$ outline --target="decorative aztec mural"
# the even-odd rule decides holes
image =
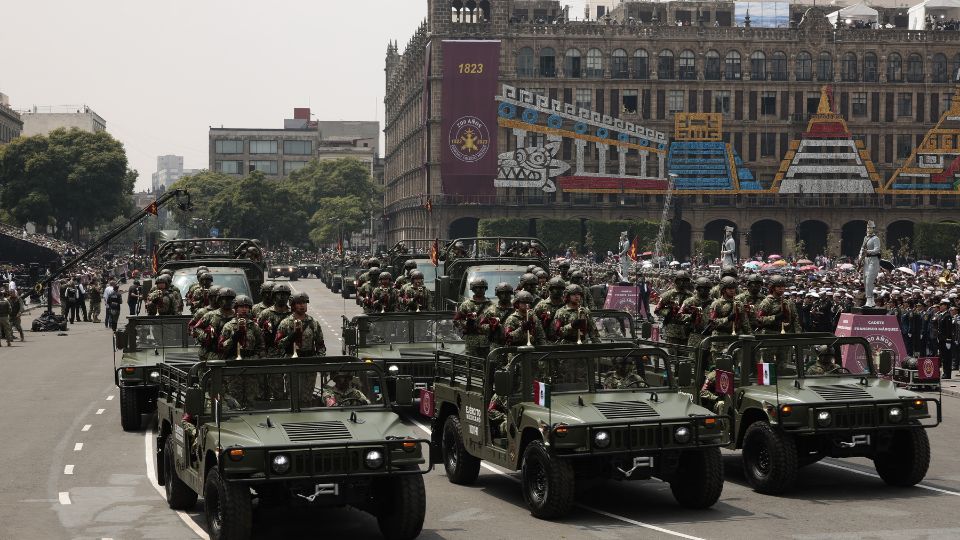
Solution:
[[[960,86],[958,86],[949,108],[941,116],[937,124],[926,134],[919,147],[915,148],[903,166],[895,172],[884,188],[887,193],[919,193],[938,194],[948,192],[957,192],[960,187]]]
[[[749,169],[745,167],[740,157],[730,144],[723,141],[722,113],[676,113],[674,133],[667,160],[667,167],[671,174],[676,175],[674,188],[685,192],[748,191],[760,190],[760,186]]]

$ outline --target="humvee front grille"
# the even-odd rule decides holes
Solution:
[[[850,407],[846,409],[831,409],[834,415],[834,426],[838,428],[864,428],[876,426],[876,411],[874,407],[870,406],[862,407]]]
[[[321,422],[313,422],[283,423],[282,426],[290,440],[296,442],[319,441],[346,439],[351,439],[351,434],[342,421],[323,421]]]
[[[828,401],[836,401],[862,399],[871,399],[870,394],[860,387],[853,385],[825,385],[821,386],[810,386],[810,389]]]
[[[594,407],[600,411],[605,418],[615,420],[658,416],[658,414],[651,406],[644,402],[638,401],[626,401],[622,402],[608,402],[594,403]]]

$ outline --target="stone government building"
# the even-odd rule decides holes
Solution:
[[[666,133],[671,143],[660,152],[677,178],[670,217],[676,257],[688,256],[698,239],[721,239],[724,225],[735,225],[741,257],[757,251],[791,253],[797,240],[804,240],[809,255],[823,252],[828,238],[837,242],[843,254],[856,255],[869,218],[889,241],[912,235],[914,222],[956,220],[960,197],[957,187],[959,133],[947,125],[956,90],[954,76],[960,69],[960,30],[907,30],[906,8],[878,8],[875,20],[892,28],[855,28],[828,20],[828,12],[841,8],[792,5],[782,28],[757,27],[737,18],[735,2],[622,2],[600,21],[572,21],[559,2],[550,0],[428,0],[429,15],[401,52],[396,43],[389,44],[386,59],[385,225],[388,244],[403,238],[473,236],[479,218],[508,217],[578,219],[659,219],[663,211],[665,176],[658,168],[656,147],[645,153],[642,131]],[[542,148],[556,138],[555,157],[575,176],[558,178],[556,192],[499,181],[489,194],[465,196],[445,191],[441,163],[447,140],[441,112],[444,91],[442,42],[449,40],[499,40],[500,56],[498,87],[522,89],[541,98],[568,120],[593,117],[586,134],[558,123],[517,132],[522,107],[504,112],[502,94],[479,106],[500,109],[495,149],[502,157],[530,144]],[[707,138],[677,139],[677,122],[700,117],[718,118],[724,127]],[[610,149],[591,134],[595,126],[610,125]],[[617,141],[614,126],[639,127]],[[869,169],[854,187],[848,172]],[[795,168],[809,183],[789,183]]]

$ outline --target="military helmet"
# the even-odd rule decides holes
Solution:
[[[706,277],[698,277],[695,282],[695,289],[707,288],[712,288],[712,283],[710,279]]]
[[[528,265],[526,269],[526,273],[533,273],[537,267],[535,266],[537,265],[530,264],[532,265]]]
[[[237,307],[246,306],[253,308],[253,301],[249,296],[245,295],[237,295],[233,304]]]
[[[522,287],[535,286],[537,285],[537,277],[532,273],[529,272],[522,275],[520,279],[520,284]]]
[[[570,268],[570,261],[566,259],[562,259],[558,264],[558,268]]]
[[[769,286],[773,287],[776,286],[786,286],[786,281],[783,276],[779,275],[773,275],[769,280]]]
[[[549,290],[560,289],[564,289],[566,286],[566,284],[562,278],[558,277],[553,277],[548,281],[547,285]]]
[[[199,277],[202,273],[209,272],[209,268],[205,266],[199,266],[196,271],[196,275]]]
[[[495,289],[495,293],[498,297],[502,294],[513,294],[513,286],[506,282],[501,282],[496,285]]]
[[[280,283],[274,285],[273,292],[276,295],[282,295],[286,294],[289,295],[292,291],[289,285],[285,283]]]
[[[541,269],[535,272],[535,277],[538,279],[547,279],[549,278],[549,274],[545,271]]]
[[[232,288],[226,287],[222,287],[219,292],[218,296],[220,299],[229,298],[236,298],[237,296],[236,292]]]
[[[479,288],[485,290],[489,287],[488,286],[486,279],[474,277],[476,278],[471,279],[469,286],[470,290],[474,291]]]
[[[538,275],[539,272],[545,272],[545,271],[542,267],[536,266],[535,266],[532,272],[533,274]]]
[[[375,267],[379,267],[380,265],[380,261],[375,258],[371,258],[367,261],[366,265],[368,269],[371,269]]]
[[[514,305],[521,303],[525,303],[532,306],[534,303],[534,297],[530,292],[526,291],[520,291],[515,297],[513,301]]]
[[[570,281],[578,284],[582,281],[584,276],[583,275],[582,271],[578,270],[574,271],[570,274]]]
[[[581,286],[576,284],[570,284],[565,287],[563,293],[564,298],[568,298],[570,296],[575,294],[583,296],[583,290]]]
[[[208,281],[212,283],[213,279],[213,275],[209,272],[203,272],[203,273],[199,275],[198,281],[201,283]]]
[[[411,259],[408,259],[404,264],[404,269],[409,271],[417,268],[417,264],[415,260]]]
[[[379,276],[380,272],[380,270],[379,266],[374,266],[376,267],[371,267],[368,271],[368,279],[372,279],[372,276]]]
[[[724,276],[720,281],[720,285],[721,289],[732,288],[737,288],[737,281],[735,277],[729,276]]]
[[[166,274],[161,274],[156,278],[155,282],[158,284],[163,283],[169,285],[172,283],[172,277]]]
[[[684,270],[682,270],[677,272],[674,276],[674,280],[675,282],[683,280],[688,280],[688,282],[691,278],[690,273]]]
[[[391,273],[386,271],[385,271],[378,273],[378,281],[382,281],[385,280],[392,281],[393,277]]]
[[[290,301],[289,301],[291,305],[298,304],[305,304],[309,303],[309,297],[307,293],[303,292],[298,292],[290,297]]]
[[[418,270],[413,270],[410,274],[409,276],[411,280],[420,279],[424,279],[424,275],[422,271]]]
[[[273,291],[275,284],[275,282],[271,281],[265,281],[261,286],[260,290],[262,295],[264,293],[269,293]]]
[[[727,265],[722,268],[721,273],[721,277],[731,276],[736,278],[737,274],[737,270],[735,266]]]
[[[460,249],[464,249],[465,246],[464,246],[463,242],[458,240],[454,243],[454,247]]]
[[[173,275],[173,271],[169,269],[164,269],[159,272],[160,275],[168,275],[172,277]]]
[[[763,283],[763,277],[759,274],[754,273],[749,276],[747,280],[749,284],[758,284],[762,285]]]
[[[220,290],[222,287],[219,285],[213,284],[215,285],[211,285],[207,290],[208,297],[212,297],[216,298],[219,294]]]

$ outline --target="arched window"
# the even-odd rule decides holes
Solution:
[[[777,51],[773,53],[771,60],[771,79],[775,81],[785,81],[788,79],[787,72],[787,58],[785,53],[781,51]]]
[[[798,53],[796,59],[796,81],[812,81],[812,56],[807,51],[803,51]]]
[[[958,71],[960,71],[960,52],[954,55],[952,64],[950,69],[948,73],[948,77],[957,82],[953,79],[957,77]]]
[[[903,78],[902,61],[902,57],[896,53],[891,53],[887,58],[887,82],[902,82]]]
[[[577,49],[568,49],[565,54],[564,63],[564,77],[569,78],[580,78],[583,76],[583,72],[581,62],[582,60],[580,51]]]
[[[938,53],[934,55],[932,62],[932,82],[940,83],[948,81],[948,74],[947,57],[942,53]]]
[[[751,80],[764,80],[767,78],[766,71],[766,61],[765,54],[761,51],[756,51],[751,54],[750,60],[751,64]]]
[[[518,51],[516,68],[517,76],[523,78],[535,76],[536,72],[535,66],[533,49],[529,47],[523,47]]]
[[[541,49],[539,59],[539,73],[541,77],[556,77],[556,61],[554,48],[546,47]]]
[[[643,49],[637,49],[633,56],[633,79],[640,79],[644,80],[649,79],[649,54]]]
[[[714,50],[710,50],[705,55],[705,80],[720,80],[721,74],[721,69],[720,56],[718,52]]]
[[[843,57],[841,68],[841,77],[842,81],[855,82],[859,80],[858,66],[859,66],[856,54],[852,52],[848,52]]]
[[[689,50],[685,50],[680,53],[678,69],[679,71],[679,78],[682,80],[696,80],[695,62],[695,56],[693,52]]]
[[[817,77],[818,81],[833,81],[833,68],[832,55],[828,52],[821,52],[818,57],[817,72]]]
[[[741,79],[741,56],[739,52],[735,51],[729,51],[726,55],[724,61],[724,79],[729,80],[737,80]]]
[[[864,82],[878,82],[879,76],[878,58],[876,54],[871,52],[869,52],[864,54],[863,61],[863,78]]]
[[[628,78],[629,74],[628,67],[627,54],[625,50],[621,49],[617,49],[613,51],[611,59],[611,77],[617,79],[623,79]]]
[[[604,74],[603,63],[603,54],[599,49],[593,48],[588,50],[587,57],[586,76],[589,78],[602,78]]]
[[[923,60],[920,54],[913,53],[908,56],[907,67],[907,82],[924,82]]]
[[[658,60],[658,79],[664,80],[675,79],[674,56],[673,52],[669,50],[664,50],[659,53]]]

